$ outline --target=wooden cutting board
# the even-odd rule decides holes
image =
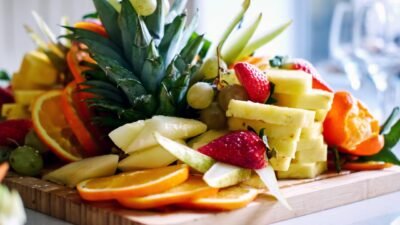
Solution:
[[[246,224],[251,225],[266,224],[288,219],[312,213],[393,192],[400,191],[400,167],[394,167],[380,171],[372,171],[336,174],[325,174],[316,179],[308,180],[295,180],[279,181],[283,193],[294,210],[289,211],[267,194],[259,196],[257,200],[245,208],[239,210],[227,212],[219,212],[191,211],[171,208],[160,211],[140,211],[124,209],[114,202],[105,202],[91,203],[81,200],[75,190],[35,178],[18,176],[10,173],[3,182],[9,187],[19,191],[26,207],[74,224],[85,225],[111,225],[115,224],[122,225],[144,224],[159,225],[208,224]]]

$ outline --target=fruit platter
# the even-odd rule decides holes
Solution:
[[[257,50],[269,43],[290,27],[292,20],[271,30],[264,30],[259,26],[263,14],[251,15],[247,13],[252,1],[244,0],[228,27],[222,27],[223,34],[220,40],[207,40],[205,35],[195,32],[200,18],[197,13],[188,19],[185,11],[187,0],[175,0],[171,5],[166,0],[93,0],[96,12],[85,15],[80,22],[63,20],[61,34],[55,34],[37,13],[32,14],[39,30],[26,26],[26,32],[38,47],[24,55],[20,69],[11,76],[6,71],[1,71],[0,78],[7,85],[0,88],[0,183],[0,224],[15,218],[24,221],[21,199],[25,207],[77,224],[213,224],[220,222],[231,224],[265,224],[315,212],[400,190],[400,161],[392,151],[400,139],[400,110],[397,106],[385,121],[378,121],[363,103],[347,91],[334,90],[308,60],[283,56],[272,56]],[[255,22],[243,27],[241,21],[249,16]],[[255,32],[262,33],[255,39]]]

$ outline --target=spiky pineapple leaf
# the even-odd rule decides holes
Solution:
[[[107,89],[97,88],[89,87],[91,88],[85,88],[80,91],[83,92],[91,93],[97,96],[97,97],[106,99],[114,102],[117,104],[123,105],[124,103],[124,98],[121,97],[121,96],[114,92]]]
[[[162,82],[159,96],[159,106],[157,110],[157,115],[173,116],[176,114],[176,110],[173,99],[172,94],[168,89],[166,85]]]
[[[199,35],[194,39],[188,42],[188,43],[182,50],[178,56],[175,62],[175,64],[180,72],[182,73],[189,68],[193,61],[200,51],[202,49],[204,36],[203,35]]]
[[[185,47],[190,40],[193,34],[195,34],[195,32],[199,24],[199,13],[197,9],[196,11],[192,18],[190,23],[187,26],[184,31],[184,32],[179,50],[180,51]]]
[[[84,76],[86,80],[91,80],[106,81],[107,83],[108,79],[104,71],[99,68],[97,69],[87,70],[82,73]]]
[[[118,25],[118,20],[119,14],[117,10],[106,0],[93,0],[95,7],[100,19],[108,34],[114,43],[118,43],[116,44],[122,43],[121,31]]]
[[[167,20],[166,18],[167,23],[172,21],[174,18],[183,13],[184,9],[185,9],[187,4],[187,0],[175,0],[172,5],[167,16]]]
[[[126,58],[131,61],[132,59],[132,47],[134,43],[134,41],[139,24],[139,20],[138,15],[129,0],[122,0],[121,3],[121,11],[119,15],[118,22],[121,32],[122,44]]]
[[[146,61],[147,55],[147,49],[148,49],[151,42],[152,38],[143,20],[139,16],[139,23],[137,29],[135,38],[134,43],[132,47],[133,48],[132,53],[132,58],[131,62],[133,66],[133,69],[134,73],[139,74],[142,70],[145,59]]]
[[[106,81],[96,80],[89,80],[79,84],[80,85],[92,87],[98,88],[105,89],[118,94],[120,95],[123,94],[118,88],[111,84]]]
[[[161,56],[159,56],[158,52],[155,45],[153,40],[153,42],[149,45],[148,52],[148,56],[144,63],[140,77],[145,88],[151,93],[156,94],[157,90],[159,89],[161,80],[162,80],[165,75],[165,67],[164,62]]]
[[[164,12],[164,4],[161,2],[164,0],[157,0],[157,7],[154,13],[149,16],[145,17],[145,19],[144,20],[150,32],[154,39],[156,39],[161,40],[164,35],[164,27],[165,21]]]
[[[160,43],[159,48],[160,53],[164,60],[165,65],[169,65],[170,63],[176,55],[178,51],[178,49],[182,36],[186,20],[186,16],[185,14],[181,14],[175,18],[171,24],[167,25],[164,36]]]

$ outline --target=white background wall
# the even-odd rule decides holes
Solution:
[[[33,10],[37,11],[48,23],[54,31],[58,33],[59,29],[58,24],[62,16],[68,16],[73,22],[79,19],[86,13],[93,11],[92,0],[0,0],[0,68],[4,68],[11,72],[16,71],[18,68],[24,52],[34,49],[34,45],[24,30],[23,25],[24,23],[36,28],[31,12]],[[224,30],[226,26],[238,10],[243,0],[189,0],[191,8],[199,8],[202,20],[199,31],[203,33],[207,31],[206,35],[212,39],[218,38]],[[268,30],[289,20],[292,14],[290,4],[293,0],[253,0],[248,19],[244,22],[252,21],[259,11],[263,12],[263,23],[259,26],[259,30]],[[276,53],[283,54],[292,54],[295,50],[290,37],[294,37],[294,25],[291,29],[267,47],[260,53],[271,55]]]

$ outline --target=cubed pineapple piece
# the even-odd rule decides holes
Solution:
[[[264,133],[270,138],[283,138],[291,140],[299,140],[300,134],[302,132],[302,128],[299,128],[290,126],[278,125],[256,120],[249,120],[232,117],[228,119],[228,126],[230,130],[247,130],[249,126],[257,132],[260,132],[261,129],[264,129]]]
[[[22,76],[18,73],[14,73],[11,79],[11,84],[13,91],[20,90],[33,90],[46,89],[46,88],[42,86],[35,83],[27,82],[27,80]]]
[[[128,171],[146,169],[158,168],[162,167],[167,166],[176,161],[177,159],[176,157],[159,145],[154,147],[134,152],[124,159],[118,164],[118,168],[123,171]],[[176,142],[184,144],[185,143],[182,139]]]
[[[319,90],[312,90],[308,92],[301,94],[288,94],[274,93],[273,98],[277,100],[276,105],[289,107],[305,109],[312,110],[318,110],[320,109],[329,110],[331,106],[333,99],[333,93],[325,91]]]
[[[274,92],[276,93],[291,94],[296,95],[308,92],[312,89],[312,76],[309,74],[302,71],[296,70],[284,70],[270,69],[265,71],[269,81],[275,84]]]
[[[289,168],[290,164],[292,160],[292,158],[290,157],[279,155],[279,153],[277,153],[277,155],[269,160],[269,162],[274,170],[277,171],[287,171]]]
[[[306,127],[302,128],[300,137],[303,139],[307,139],[316,138],[321,135],[322,131],[323,131],[323,127],[321,122],[316,122],[314,123],[308,127]]]
[[[293,162],[298,163],[309,163],[323,161],[327,161],[327,148],[328,148],[326,144],[322,144],[320,147],[316,148],[314,148],[304,149],[296,152],[295,158]]]
[[[316,149],[318,148],[324,144],[324,140],[322,135],[317,136],[319,137],[308,139],[300,139],[297,144],[297,149],[295,150],[299,151],[311,149]]]
[[[315,110],[315,121],[318,122],[323,122],[325,119],[329,111],[330,110],[319,109],[321,110]]]
[[[270,137],[269,139],[268,137],[268,143],[271,148],[272,149],[276,151],[278,155],[287,157],[292,158],[294,158],[297,147],[298,140],[297,142],[297,140],[282,138],[274,138]]]
[[[1,108],[1,115],[7,119],[27,119],[31,117],[31,115],[29,111],[29,106],[24,105],[20,104],[11,103],[9,104],[3,104]]]
[[[308,163],[292,163],[290,166],[288,171],[279,171],[278,170],[277,175],[279,179],[303,179],[314,178],[327,170],[327,163],[325,160],[324,162]]]
[[[231,100],[228,106],[228,109],[226,113],[227,117],[234,117],[243,119],[254,120],[258,120],[269,123],[273,124],[297,127],[297,128],[310,126],[314,121],[315,116],[315,112],[307,110],[283,107],[263,104],[247,101]]]
[[[223,136],[228,133],[230,132],[226,130],[210,130],[192,139],[188,142],[188,146],[194,149],[198,149],[203,146],[218,138]]]
[[[58,73],[56,69],[50,61],[46,54],[38,51],[32,51],[27,53],[26,53],[24,57],[19,71],[19,75],[24,78],[25,82],[27,82],[43,86],[51,86],[56,84],[58,77]]]
[[[144,149],[158,145],[153,133],[157,132],[166,137],[172,139],[185,139],[196,136],[203,133],[207,130],[207,126],[203,123],[199,121],[191,119],[179,118],[175,117],[159,116],[155,116],[145,122],[145,126],[132,142],[131,142],[126,151],[128,153]]]
[[[30,106],[33,101],[40,95],[44,93],[46,91],[38,90],[17,90],[15,91],[14,92],[15,102],[19,104],[24,105]]]
[[[126,151],[128,147],[137,136],[142,130],[145,126],[145,121],[141,120],[140,120],[133,123],[126,124],[122,126],[117,128],[111,132],[108,135],[115,145],[119,147],[121,150]]]

